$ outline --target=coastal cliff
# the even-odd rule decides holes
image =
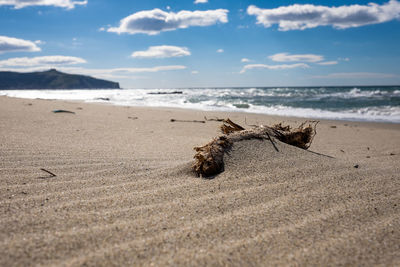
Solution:
[[[106,89],[119,89],[119,83],[104,80],[82,75],[68,74],[60,72],[55,69],[51,69],[43,72],[21,73],[4,71],[0,72],[0,90],[33,89]]]

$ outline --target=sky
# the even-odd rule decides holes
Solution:
[[[377,1],[339,1],[215,0],[145,0],[0,0],[0,71],[15,71],[26,72],[46,70],[52,68],[69,73],[88,75],[118,82],[124,88],[238,87],[271,86],[400,85],[400,2],[395,0]]]

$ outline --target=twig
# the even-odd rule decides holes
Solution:
[[[279,152],[279,150],[276,146],[268,132],[266,132],[266,134],[268,137],[271,143],[277,152]]]
[[[205,121],[214,121],[223,122],[224,120],[225,119],[221,119],[217,117],[208,119],[205,115],[204,117]]]
[[[56,174],[53,173],[43,168],[39,169],[51,175],[50,177],[38,177],[44,179],[45,178],[49,178],[56,177]]]
[[[245,124],[248,126],[254,127],[258,127],[260,126],[256,125],[247,124],[247,119],[245,116]]]
[[[238,131],[246,130],[243,127],[233,122],[228,118],[229,119],[224,120],[223,123],[220,128],[223,133],[228,135],[229,134]]]
[[[314,131],[314,135],[311,136],[310,142],[308,147],[312,145],[311,144],[316,134],[317,134],[316,127],[320,121],[310,121],[310,123],[314,123],[314,128],[313,126]]]
[[[74,114],[76,113],[71,111],[65,110],[54,110],[51,112],[56,113],[67,113]]]
[[[174,122],[186,122],[201,123],[205,123],[205,121],[193,120],[182,120],[172,119],[169,121]]]
[[[318,155],[334,159],[335,157],[330,156],[325,154],[320,153],[309,150],[306,150],[306,152],[312,153]]]

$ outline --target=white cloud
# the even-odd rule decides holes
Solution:
[[[350,61],[350,58],[346,57],[344,58],[338,58],[338,60],[347,62]]]
[[[359,72],[351,72],[347,73],[333,73],[326,75],[311,76],[313,77],[311,78],[322,79],[338,78],[343,79],[360,79],[379,78],[392,78],[399,77],[399,75],[383,73],[360,72]]]
[[[199,74],[199,71],[194,70],[195,71],[193,71],[190,73],[194,75]]]
[[[166,12],[159,9],[152,9],[154,10],[141,11],[124,18],[120,22],[119,27],[112,27],[108,28],[108,32],[135,34],[142,33],[150,35],[154,35],[164,31],[170,31],[187,28],[191,26],[209,26],[219,22],[224,23],[228,22],[227,14],[229,11],[225,9],[210,10],[204,11],[188,11],[184,10],[177,13],[171,12]]]
[[[225,51],[223,49],[219,49],[215,52],[219,53],[223,53]]]
[[[131,56],[135,58],[166,58],[177,57],[190,56],[191,54],[188,48],[184,47],[172,46],[162,45],[164,46],[152,46],[147,49],[147,50],[143,51],[139,51],[133,52]]]
[[[41,40],[40,42],[39,40],[34,42],[26,40],[20,39],[4,36],[0,36],[0,55],[1,53],[12,52],[37,52],[42,50],[37,46],[37,44],[41,44]]]
[[[180,65],[167,65],[165,66],[159,66],[143,68],[118,68],[102,69],[98,69],[74,68],[76,70],[82,70],[82,73],[89,74],[94,74],[98,73],[107,74],[116,74],[143,73],[148,73],[157,72],[168,71],[181,70],[186,69],[186,66]]]
[[[34,57],[30,58],[26,57],[11,58],[6,60],[1,60],[0,63],[0,67],[25,67],[40,66],[44,66],[49,67],[57,65],[65,65],[78,64],[87,63],[84,59],[76,57],[64,56],[44,56],[40,57]]]
[[[296,4],[288,6],[283,6],[273,9],[262,9],[250,4],[247,10],[247,14],[256,16],[257,20],[257,24],[261,24],[266,28],[270,27],[274,24],[279,24],[279,31],[298,30],[303,30],[309,28],[313,28],[321,26],[331,26],[338,29],[343,29],[381,23],[400,18],[400,3],[395,0],[390,0],[389,2],[381,5],[373,3],[366,5],[350,5],[346,6],[330,7],[318,5],[306,4],[304,5]]]
[[[204,3],[208,3],[208,0],[195,0],[194,4]]]
[[[14,8],[18,9],[30,6],[51,6],[60,7],[64,8],[71,9],[75,8],[75,5],[85,5],[89,2],[87,0],[83,1],[60,0],[59,0],[0,0],[0,6],[5,5],[10,6],[14,6]]]
[[[242,63],[246,63],[251,61],[247,58],[242,58],[241,61]]]
[[[67,67],[63,67],[58,70],[65,72],[75,74],[81,74],[86,75],[108,79],[141,79],[146,78],[140,73],[153,73],[169,71],[177,71],[186,69],[188,67],[181,65],[167,65],[163,66],[157,66],[145,68],[121,68],[99,69],[77,68]]]
[[[325,58],[324,57],[320,55],[308,54],[299,54],[291,55],[287,53],[279,53],[277,54],[276,54],[269,56],[270,59],[277,62],[297,62],[301,61],[306,62],[318,62],[323,60]]]
[[[284,69],[303,68],[309,68],[309,65],[308,65],[304,63],[298,63],[294,64],[289,64],[275,65],[257,64],[253,64],[245,65],[241,71],[240,72],[240,73],[244,73],[248,70],[255,69],[261,69],[280,70]]]
[[[338,64],[338,61],[326,61],[324,62],[320,62],[316,64],[326,66],[329,65],[334,65]]]

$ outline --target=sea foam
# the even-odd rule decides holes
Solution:
[[[170,89],[133,89],[69,90],[10,90],[0,91],[0,95],[5,95],[10,97],[52,99],[107,103],[116,105],[185,108],[212,111],[235,111],[285,116],[292,116],[323,119],[331,119],[365,121],[375,121],[400,123],[400,86],[390,87],[304,87],[248,88],[192,88]],[[168,94],[176,91],[182,92],[177,94]]]

